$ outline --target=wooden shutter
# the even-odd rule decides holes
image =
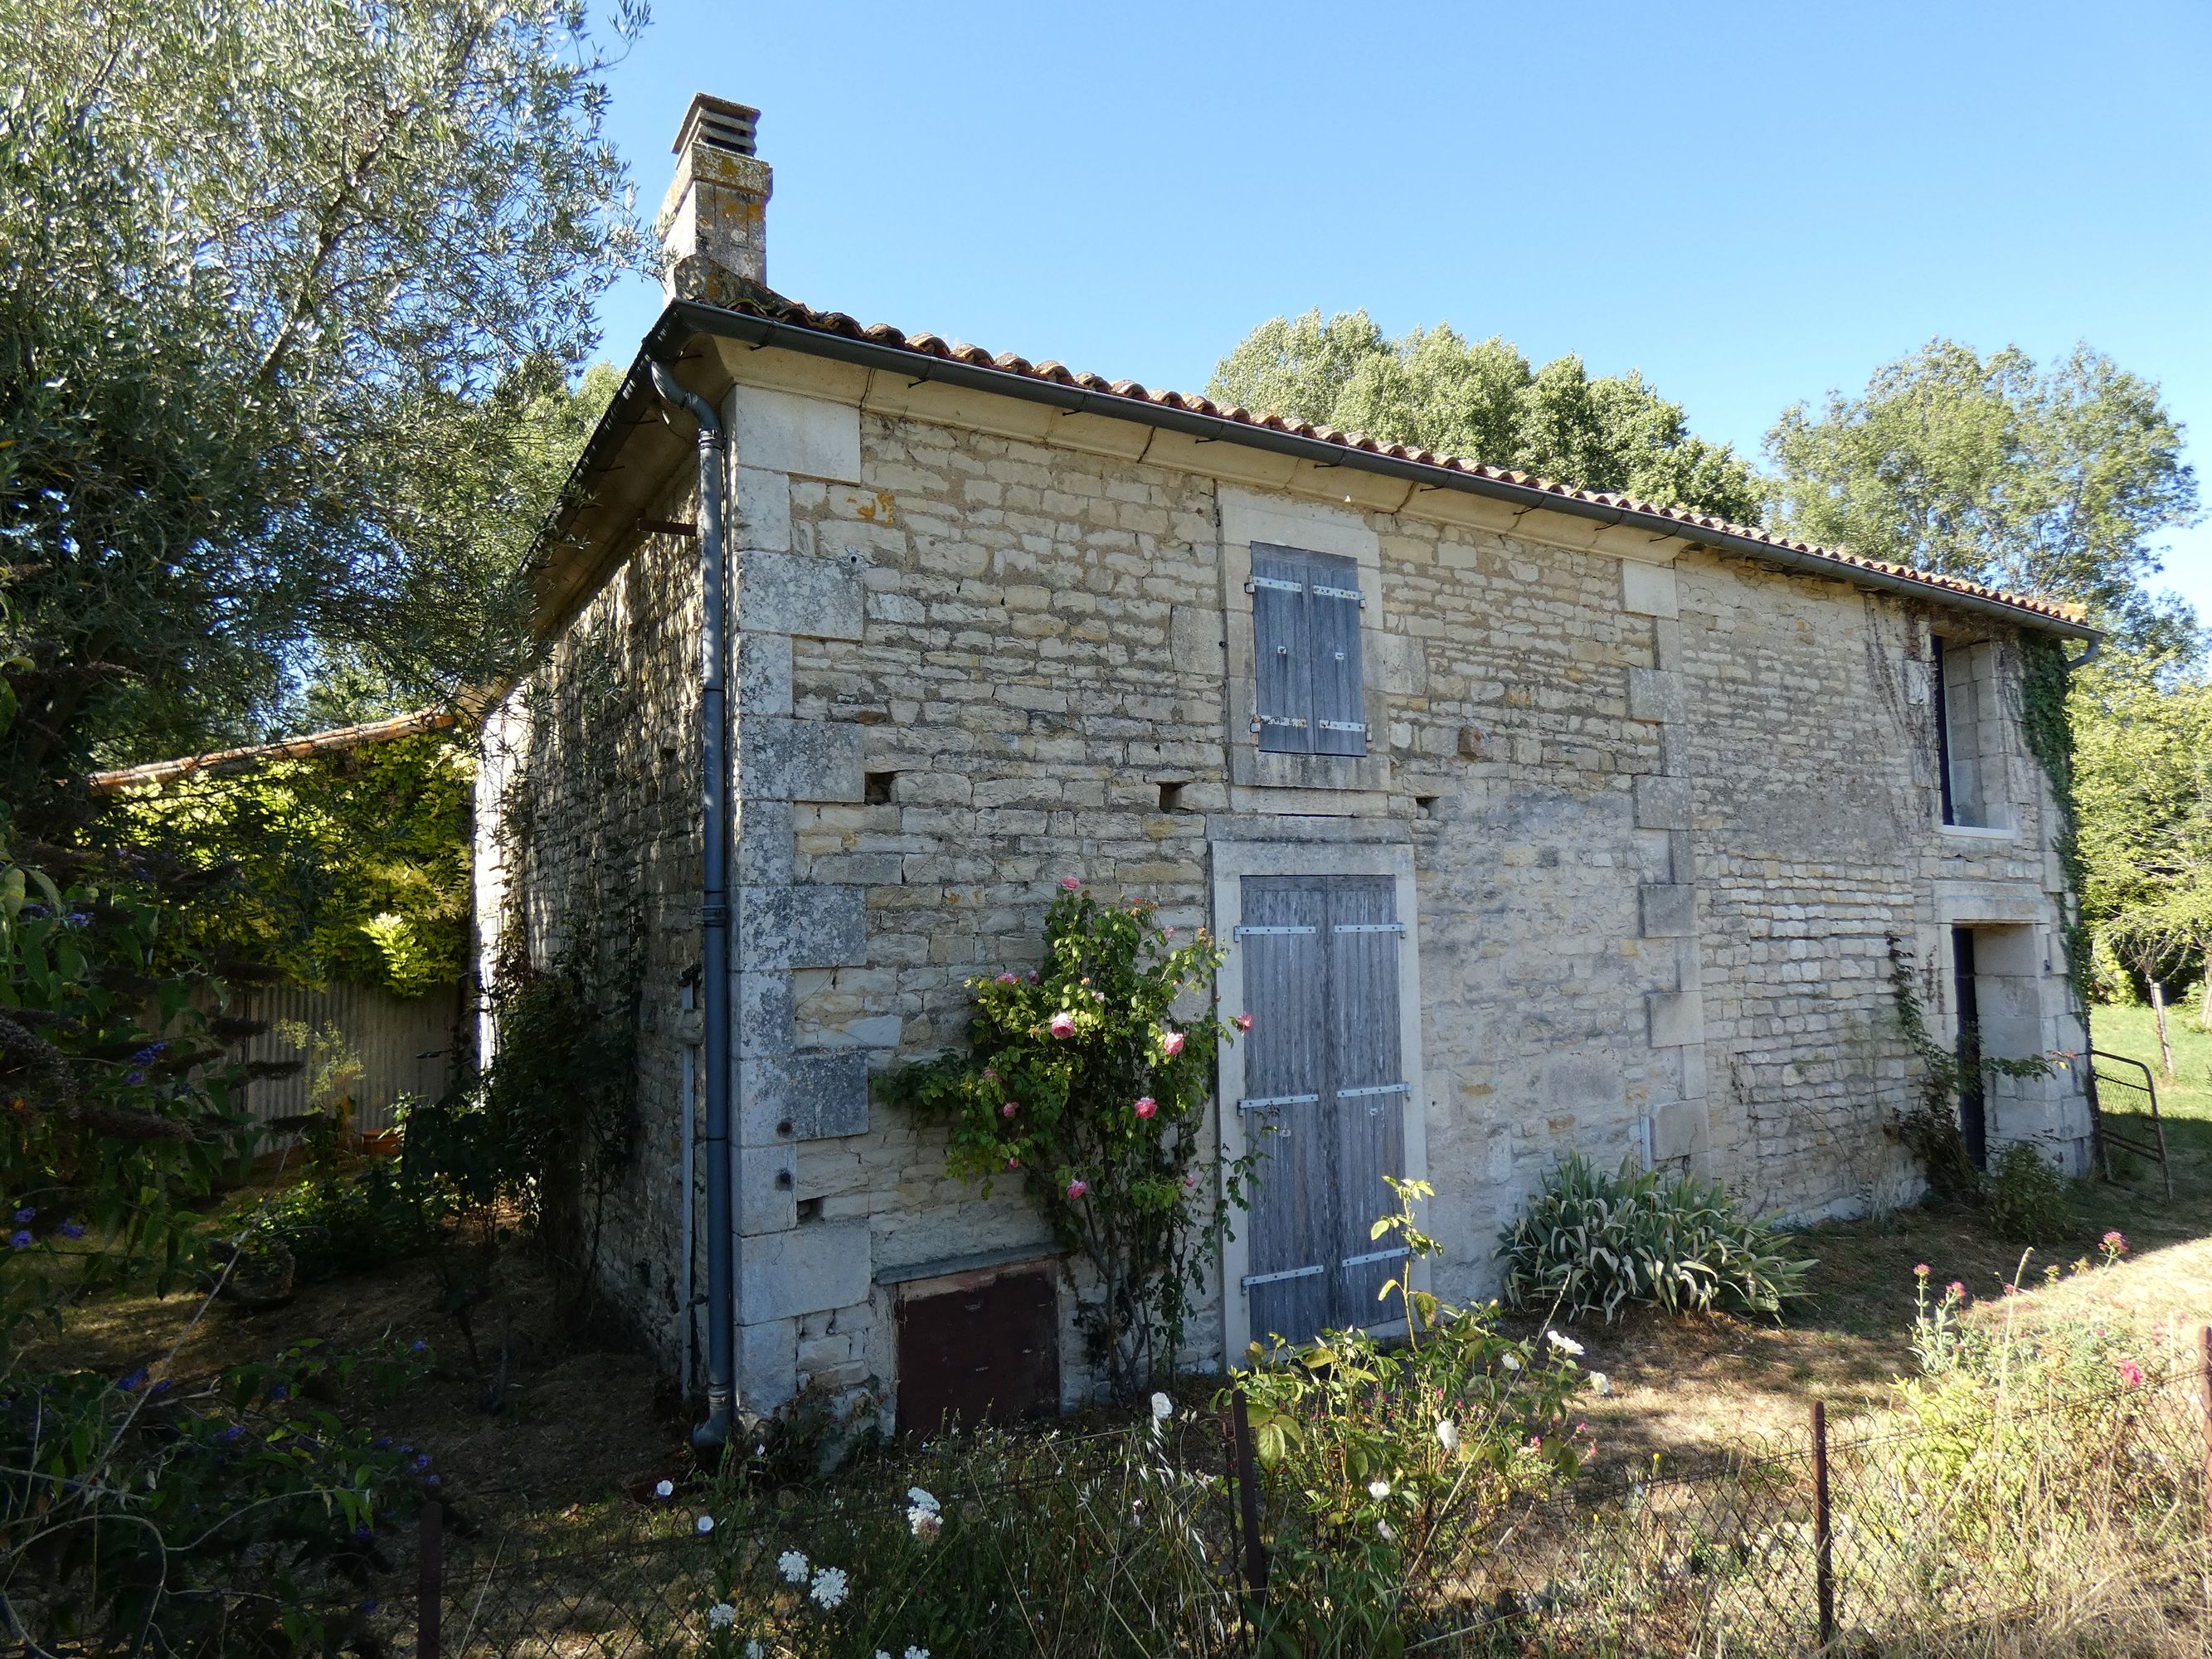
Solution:
[[[1403,1311],[1377,1301],[1382,1285],[1401,1274],[1406,1262],[1389,1243],[1370,1237],[1374,1221],[1399,1206],[1382,1177],[1405,1175],[1404,1127],[1408,1087],[1402,1068],[1400,1040],[1399,962],[1403,926],[1395,917],[1395,884],[1387,878],[1338,878],[1331,881],[1328,939],[1329,1071],[1334,1089],[1336,1217],[1336,1323],[1364,1326],[1381,1322]]]
[[[1252,566],[1255,708],[1260,750],[1305,754],[1312,750],[1312,710],[1311,644],[1305,556],[1294,550],[1255,544]]]
[[[1368,750],[1361,645],[1362,608],[1359,570],[1356,561],[1337,556],[1309,555],[1308,605],[1311,634],[1313,753],[1363,757]]]
[[[1236,1103],[1249,1142],[1260,1156],[1249,1224],[1249,1262],[1243,1286],[1250,1298],[1250,1329],[1261,1340],[1277,1333],[1293,1341],[1305,1340],[1327,1325],[1331,1305],[1334,1218],[1328,1203],[1329,1165],[1334,1161],[1324,1097],[1326,898],[1322,884],[1308,878],[1246,878],[1242,884],[1243,921],[1237,931],[1248,1005],[1255,1015],[1255,1028],[1244,1040],[1244,1097]]]
[[[1249,1214],[1250,1258],[1243,1281],[1254,1335],[1304,1341],[1326,1328],[1382,1323],[1396,1316],[1376,1298],[1381,1285],[1403,1271],[1403,1258],[1368,1237],[1374,1219],[1397,1206],[1382,1177],[1403,1175],[1407,1085],[1399,1045],[1398,966],[1403,932],[1395,915],[1395,885],[1388,878],[1252,878],[1242,882],[1243,921],[1237,932],[1255,1030],[1245,1040],[1245,1097],[1237,1104],[1251,1143],[1261,1154]]]

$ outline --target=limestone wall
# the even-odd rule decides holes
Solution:
[[[1056,878],[1077,873],[1112,896],[1155,899],[1172,923],[1220,927],[1208,880],[1218,842],[1336,838],[1410,846],[1415,874],[1423,1071],[1416,1085],[1448,1296],[1488,1292],[1495,1233],[1563,1152],[1707,1170],[1755,1206],[1807,1218],[1906,1194],[1913,1174],[1878,1125],[1912,1088],[1887,982],[1893,945],[1912,954],[1933,1018],[1948,1017],[1948,927],[1991,927],[1985,985],[2017,1052],[2078,1042],[2065,1007],[2041,776],[2017,742],[2018,653],[2004,638],[1909,600],[1460,497],[990,398],[927,405],[932,392],[768,352],[734,355],[732,501],[739,591],[739,1194],[743,1392],[764,1409],[809,1382],[840,1390],[893,1382],[896,1305],[915,1284],[1036,1255],[1045,1234],[1014,1192],[988,1198],[945,1174],[939,1137],[869,1099],[869,1075],[961,1039],[968,978],[1030,962]],[[683,774],[691,704],[671,690],[609,727],[613,750],[664,756],[620,807],[540,799],[538,814],[576,824],[535,851],[528,915],[548,919],[617,842],[648,849],[641,878],[660,965],[648,984],[647,1141],[611,1260],[647,1264],[635,1297],[666,1338],[662,1278],[673,1264],[675,972],[695,936],[678,889],[696,872]],[[1356,557],[1374,598],[1363,620],[1374,752],[1334,768],[1252,751],[1248,547],[1258,539]],[[1983,787],[2014,804],[2008,829],[1940,828],[1928,664],[1930,616],[1949,640],[1989,641]],[[632,563],[584,620],[636,640],[641,675],[683,674],[678,579],[662,556]],[[2078,1168],[2086,1116],[2070,1078],[1993,1092],[1992,1139],[2032,1134]],[[1218,1293],[1195,1358],[1218,1358]],[[1071,1399],[1089,1385],[1073,1348],[1062,1356]],[[1986,717],[1993,699],[2010,711],[2010,750]]]

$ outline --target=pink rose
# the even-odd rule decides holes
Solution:
[[[1016,975],[1011,972],[1003,972],[996,976],[996,982],[1003,984],[1015,984],[1018,982]]]
[[[1081,1178],[1075,1178],[1069,1182],[1066,1190],[1066,1197],[1070,1202],[1079,1200],[1085,1196],[1089,1189],[1088,1183]]]
[[[1157,1102],[1153,1097],[1147,1096],[1139,1098],[1135,1102],[1133,1109],[1136,1115],[1141,1120],[1149,1120],[1156,1115],[1158,1109]]]
[[[1035,984],[1039,982],[1039,973],[1036,970],[1030,970],[1027,976],[1029,983]]]
[[[1161,1048],[1167,1058],[1178,1057],[1186,1046],[1186,1035],[1179,1030],[1167,1030],[1163,1031],[1161,1037]]]
[[[1018,1103],[1010,1100],[1003,1103],[1000,1110],[1002,1117],[1011,1119],[1015,1115],[1018,1109]]]
[[[2131,1359],[2124,1359],[2118,1364],[2118,1373],[2124,1382],[2130,1388],[2139,1388],[2144,1383],[2145,1375],[2140,1365]]]
[[[1254,1018],[1249,1012],[1237,1015],[1232,1023],[1242,1031],[1249,1033],[1253,1029]]]
[[[1006,1161],[1006,1167],[1008,1170],[1018,1170],[1020,1167],[1020,1162],[1018,1157],[1009,1157]]]
[[[1048,1023],[1048,1028],[1054,1037],[1065,1039],[1074,1035],[1076,1029],[1074,1018],[1071,1012],[1063,1010],[1054,1014]]]
[[[1079,891],[1083,884],[1079,878],[1070,875],[1060,878],[1059,885],[1064,891]]]

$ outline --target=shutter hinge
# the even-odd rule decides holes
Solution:
[[[1386,933],[1403,935],[1407,931],[1405,923],[1392,922],[1334,924],[1332,931],[1337,933]]]
[[[1355,602],[1364,610],[1367,605],[1364,593],[1358,590],[1316,585],[1310,589],[1314,596]]]
[[[1338,1099],[1367,1097],[1411,1092],[1410,1083],[1399,1082],[1389,1084],[1341,1089],[1335,1091]]]
[[[1246,580],[1243,590],[1248,594],[1253,594],[1261,588],[1292,592],[1303,592],[1306,591],[1304,583],[1268,577],[1253,577]],[[1330,591],[1316,588],[1315,592]]]
[[[1405,1258],[1408,1254],[1407,1248],[1402,1246],[1343,1258],[1340,1265],[1345,1267],[1353,1267]]]
[[[1322,1274],[1326,1269],[1321,1263],[1293,1269],[1244,1276],[1240,1281],[1242,1287],[1248,1289],[1262,1285]]]
[[[1243,1113],[1269,1111],[1286,1106],[1303,1104],[1319,1104],[1319,1094],[1301,1094],[1272,1097],[1249,1097],[1240,1100],[1237,1109]]]
[[[1232,928],[1232,940],[1238,940],[1252,936],[1314,935],[1319,930],[1314,926],[1306,925],[1253,926],[1238,925]]]
[[[1364,733],[1368,728],[1364,722],[1349,722],[1320,720],[1314,723],[1319,730],[1326,731]]]

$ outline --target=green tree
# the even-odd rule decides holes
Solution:
[[[2188,629],[2183,613],[2145,588],[2160,568],[2154,537],[2197,517],[2196,477],[2180,459],[2181,429],[2163,404],[2158,387],[2084,345],[2047,370],[2012,346],[1984,359],[1969,347],[1942,338],[1878,370],[1858,397],[1832,392],[1817,415],[1802,404],[1786,410],[1768,435],[1777,523],[1790,534],[1868,556],[2044,598],[2084,603],[2133,647],[2171,648]]]
[[[21,709],[0,750],[0,789],[33,821],[54,779],[94,763],[153,758],[251,734],[322,655],[356,657],[416,702],[483,675],[522,647],[514,568],[544,505],[543,410],[590,349],[595,298],[638,246],[620,166],[602,135],[607,62],[578,0],[517,9],[490,0],[126,0],[91,11],[0,0],[14,71],[0,133],[0,521],[10,608],[0,630]],[[617,42],[644,20],[637,0],[617,0]]]
[[[1523,471],[1585,488],[1623,492],[1662,504],[1690,507],[1743,522],[1756,522],[1763,497],[1752,469],[1728,447],[1711,444],[1688,433],[1680,406],[1665,400],[1636,373],[1592,380],[1579,356],[1561,356],[1536,369],[1516,346],[1498,337],[1472,343],[1445,325],[1389,340],[1364,311],[1323,319],[1317,309],[1294,319],[1278,317],[1260,325],[1217,364],[1207,393],[1219,401]]]
[[[307,758],[266,763],[243,775],[199,774],[149,789],[126,804],[112,825],[120,846],[149,853],[189,873],[196,898],[173,915],[164,950],[258,960],[307,985],[337,979],[381,986],[405,997],[453,985],[466,967],[470,907],[470,793],[473,772],[466,750],[444,733],[424,734]]]

